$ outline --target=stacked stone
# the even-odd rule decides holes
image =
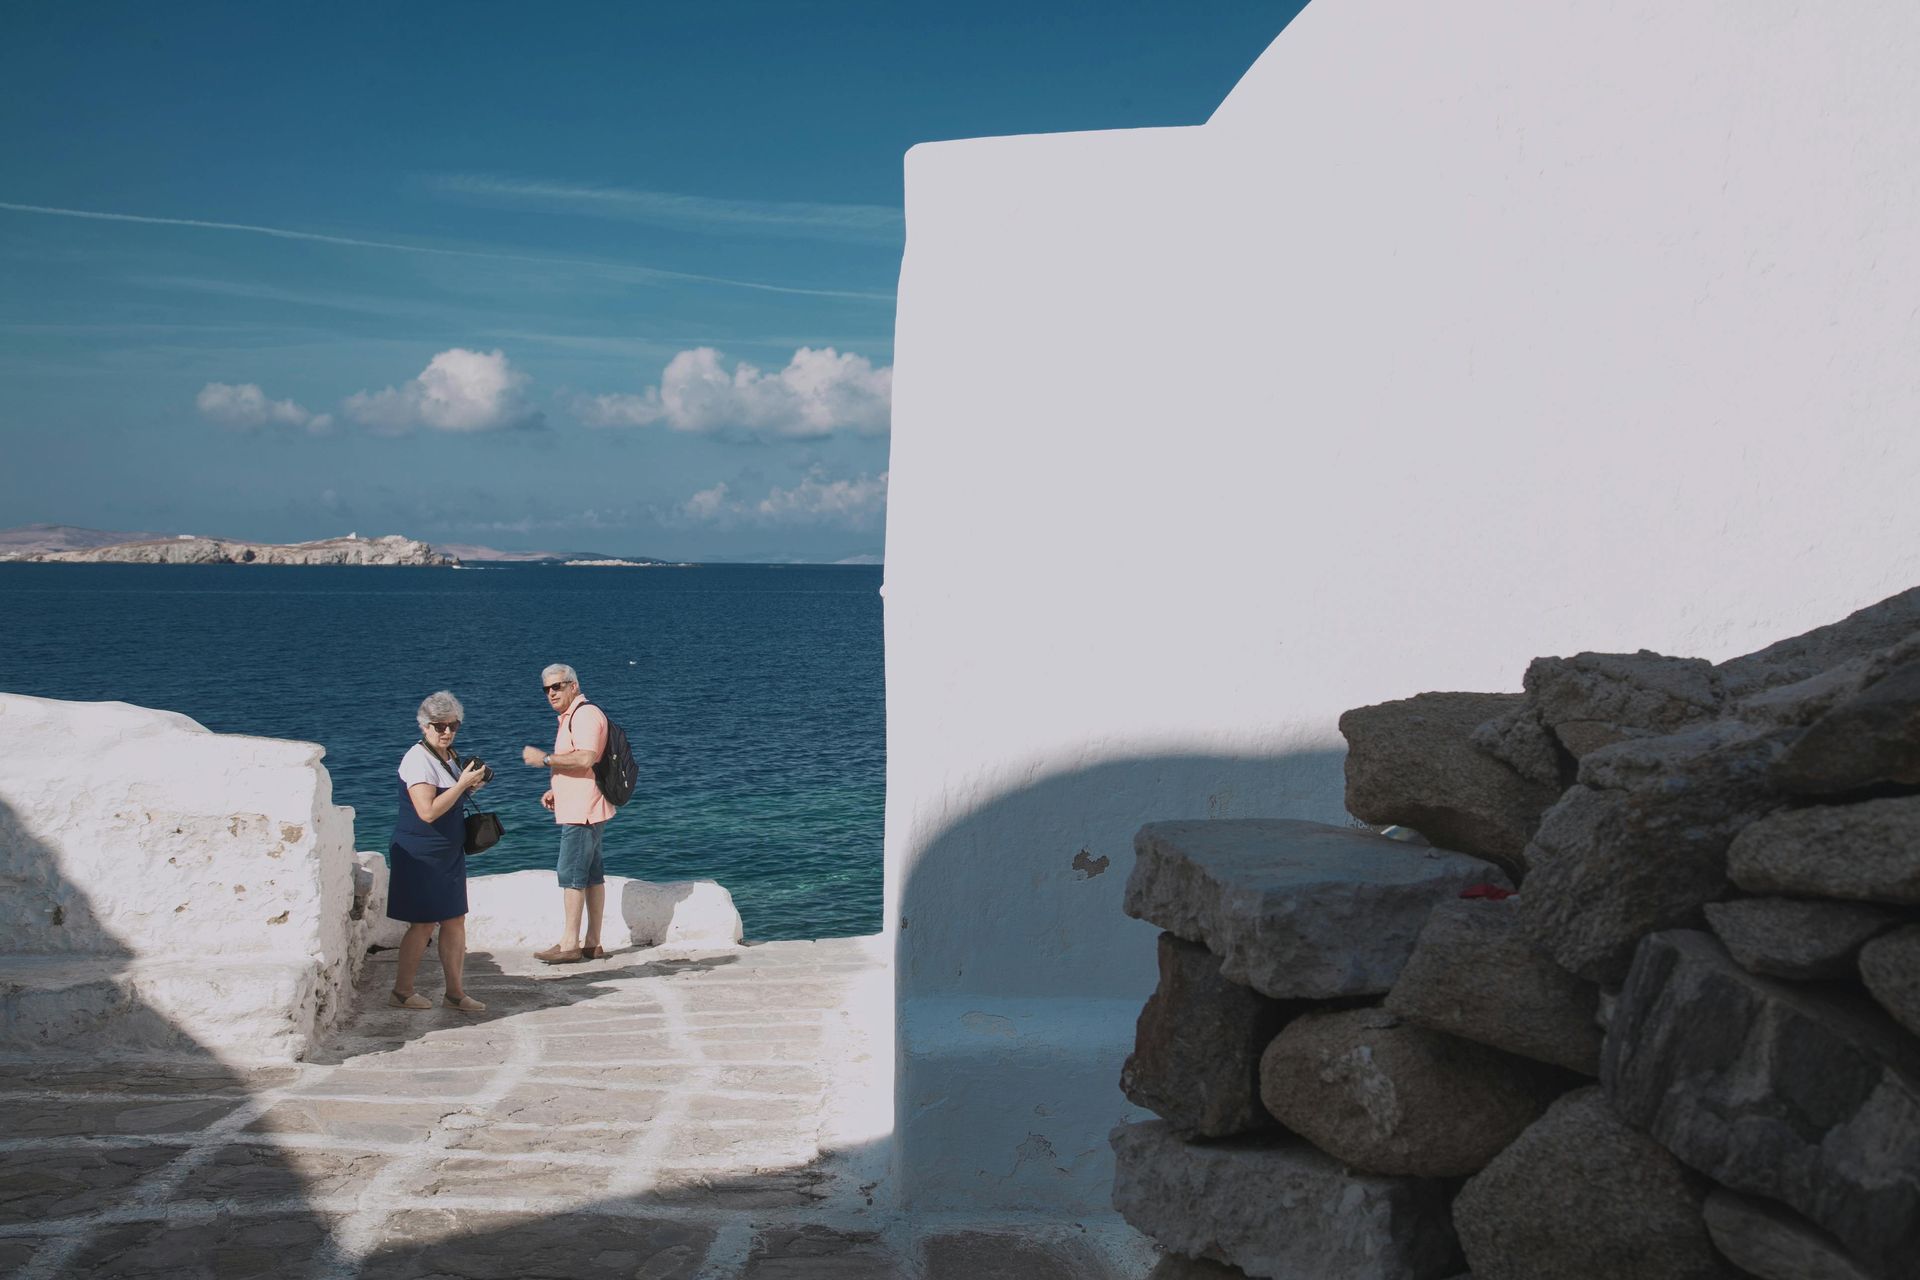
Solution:
[[[1161,927],[1161,984],[1143,1012],[1122,1089],[1162,1119],[1116,1130],[1116,1207],[1176,1255],[1276,1276],[1596,1280],[1731,1277],[1907,1280],[1920,1275],[1920,588],[1818,630],[1721,665],[1645,652],[1535,660],[1518,695],[1434,693],[1348,712],[1347,808],[1364,821],[1416,828],[1434,848],[1354,830],[1280,821],[1151,824],[1140,832],[1126,910]]]

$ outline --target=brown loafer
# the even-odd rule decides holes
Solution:
[[[608,958],[609,953],[605,947],[596,945],[582,948],[584,959],[595,960]]]
[[[563,950],[558,948],[551,948],[547,952],[537,953],[535,957],[550,965],[578,963],[584,961],[587,957],[584,951],[580,949]]]
[[[560,944],[556,944],[547,948],[533,953],[533,958],[543,961],[550,961],[555,957],[567,953],[570,949]]]

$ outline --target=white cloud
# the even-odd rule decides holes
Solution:
[[[816,526],[864,529],[873,527],[886,508],[888,473],[829,480],[817,467],[791,488],[774,487],[760,500],[738,498],[724,481],[689,497],[675,512],[681,521],[725,528],[740,525],[768,527]]]
[[[677,353],[666,366],[659,384],[638,395],[607,395],[581,399],[576,406],[584,421],[593,426],[645,426],[662,423],[675,430],[708,434],[742,434],[767,438],[816,438],[843,431],[877,435],[890,429],[891,367],[874,368],[868,358],[827,348],[800,347],[784,369],[770,373],[742,360],[729,373],[718,350],[702,347]]]
[[[243,429],[253,429],[273,424],[301,427],[318,435],[330,429],[333,422],[331,415],[310,413],[291,399],[271,401],[257,384],[233,384],[208,382],[196,396],[196,406],[206,419],[221,425]]]
[[[344,402],[347,413],[360,423],[385,431],[402,432],[417,427],[446,432],[471,433],[541,425],[541,414],[527,403],[522,392],[528,376],[511,368],[503,352],[496,349],[488,354],[455,347],[435,355],[419,376],[399,387],[390,387],[377,392],[358,392]]]

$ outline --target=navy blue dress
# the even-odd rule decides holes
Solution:
[[[389,851],[390,881],[386,914],[390,918],[411,923],[437,922],[463,916],[468,912],[464,842],[464,804],[456,804],[431,825],[419,819],[405,781],[395,778],[399,791],[397,820]],[[436,798],[448,788],[437,788]]]

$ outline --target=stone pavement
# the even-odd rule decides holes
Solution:
[[[17,1059],[0,1063],[0,1275],[241,1279],[246,1277],[699,1280],[1131,1280],[1153,1264],[1149,1245],[1120,1225],[1009,1219],[909,1224],[887,1206],[885,1142],[890,1131],[891,985],[877,939],[839,939],[678,954],[636,950],[579,966],[548,968],[523,957],[470,956],[468,990],[490,1006],[482,1016],[386,1008],[393,954],[373,957],[355,1015],[310,1062],[251,1071],[225,1067],[214,1054],[136,1066]],[[428,955],[421,990],[438,998],[438,968]]]

